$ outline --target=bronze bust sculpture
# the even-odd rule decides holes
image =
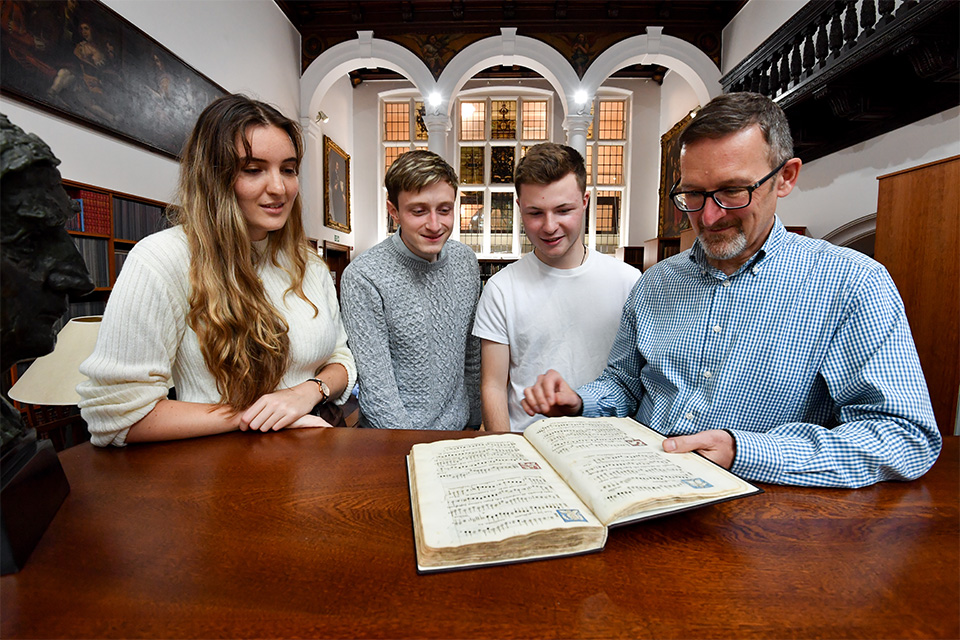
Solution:
[[[68,295],[86,293],[93,288],[82,258],[64,227],[65,220],[74,214],[73,203],[62,188],[57,159],[46,144],[34,134],[27,134],[0,113],[0,252],[2,296],[2,342],[0,346],[0,364],[5,370],[20,360],[42,356],[52,351],[56,340],[56,324],[67,308]],[[2,447],[4,454],[24,432],[19,415],[4,398],[2,418]]]

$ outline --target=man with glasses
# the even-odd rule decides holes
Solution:
[[[889,479],[909,480],[924,474],[937,458],[942,442],[899,293],[884,267],[860,253],[787,232],[776,215],[777,199],[789,195],[796,183],[802,162],[794,157],[788,121],[780,108],[765,96],[737,92],[715,98],[698,113],[681,134],[680,178],[670,193],[674,204],[688,215],[698,237],[692,249],[650,268],[630,295],[606,368],[598,379],[574,391],[555,370],[547,372],[525,391],[524,408],[529,414],[632,416],[669,436],[662,446],[669,452],[695,451],[748,479],[782,484],[858,487]]]

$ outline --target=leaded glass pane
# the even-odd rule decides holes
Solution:
[[[618,191],[598,191],[596,195],[596,248],[600,253],[614,254],[619,244],[619,227],[622,193]]]
[[[409,150],[407,147],[384,147],[385,158],[384,171],[386,172],[397,158]]]
[[[428,130],[424,121],[425,111],[424,103],[419,101],[415,103],[415,139],[419,141],[424,141],[428,139]]]
[[[475,191],[462,191],[460,197],[460,242],[470,247],[476,252],[480,252],[482,248],[483,226],[483,192]]]
[[[408,141],[410,138],[410,106],[409,102],[403,102],[401,103],[384,103],[384,141],[390,142],[401,141]]]
[[[459,175],[461,184],[484,184],[485,147],[460,147],[460,168]]]
[[[625,101],[600,101],[599,130],[599,139],[604,140],[623,140],[625,137]]]
[[[517,113],[517,104],[516,100],[493,100],[491,103],[491,139],[516,139]]]
[[[485,102],[461,102],[460,107],[460,139],[463,141],[478,141],[485,140]]]
[[[546,140],[547,134],[547,101],[524,101],[522,107],[522,136],[524,140]]]
[[[493,192],[491,196],[491,212],[490,217],[491,241],[490,252],[495,253],[508,253],[512,251],[513,243],[513,225],[514,197],[512,192]]]
[[[521,216],[520,227],[521,254],[524,255],[533,251],[533,246],[526,234],[524,227]]]
[[[513,146],[509,147],[502,147],[496,146],[491,148],[491,183],[512,183],[515,165],[514,161],[515,149]]]
[[[588,145],[585,151],[585,155],[586,177],[587,177],[586,184],[591,186],[593,183],[593,155],[594,145]]]
[[[597,155],[597,185],[618,185],[623,184],[623,146],[619,145],[605,145],[596,147]]]

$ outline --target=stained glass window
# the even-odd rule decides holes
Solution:
[[[492,100],[491,105],[491,139],[516,139],[517,117],[517,100]]]
[[[465,146],[460,148],[460,167],[459,176],[462,184],[484,184],[485,147],[469,147]]]
[[[418,141],[427,141],[429,133],[424,120],[425,112],[424,102],[417,101],[415,104],[415,139]]]
[[[491,183],[513,183],[513,178],[515,165],[514,161],[515,147],[511,146],[507,147],[497,146],[491,147]]]

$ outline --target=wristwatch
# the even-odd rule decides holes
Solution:
[[[311,378],[307,381],[315,382],[318,386],[319,391],[322,393],[323,397],[318,404],[322,404],[328,400],[330,396],[330,390],[327,384],[323,381],[319,379],[315,378]]]

